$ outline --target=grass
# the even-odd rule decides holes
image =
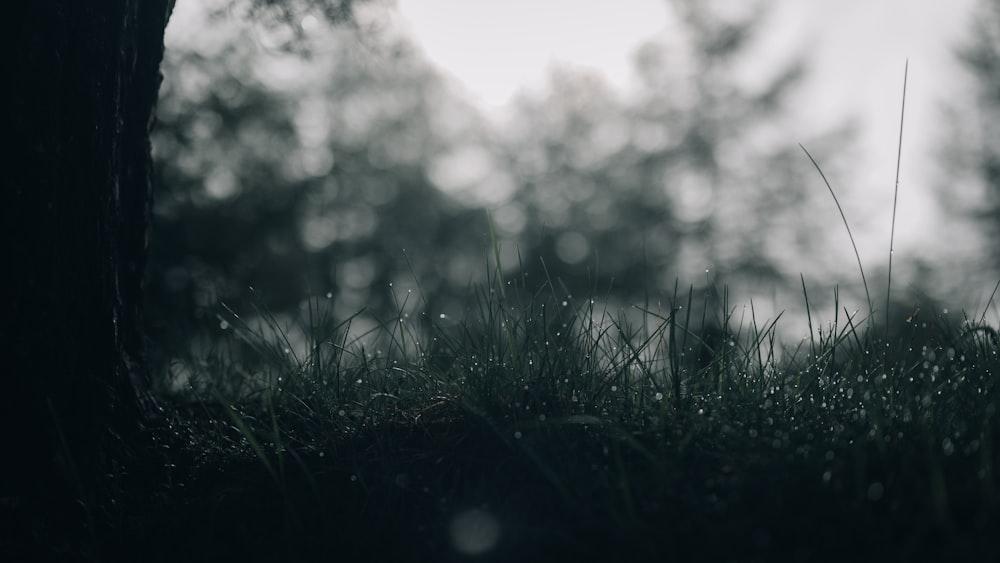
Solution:
[[[983,316],[956,323],[943,314],[888,333],[847,312],[816,332],[804,283],[811,336],[789,348],[777,341],[775,323],[729,308],[728,301],[699,303],[677,289],[656,309],[607,310],[593,300],[575,301],[551,282],[533,292],[522,278],[503,280],[495,268],[460,324],[444,326],[431,316],[399,317],[359,336],[348,321],[333,322],[326,299],[311,300],[304,322],[305,345],[263,308],[255,312],[261,323],[245,321],[231,310],[225,319],[234,343],[205,358],[204,371],[189,380],[188,404],[169,410],[170,431],[160,433],[151,487],[120,499],[129,515],[114,546],[127,556],[153,546],[162,560],[530,560],[837,561],[987,560],[1000,554],[995,532],[1000,523],[996,476],[1000,343]]]
[[[759,319],[752,302],[738,314],[725,287],[696,302],[693,287],[631,309],[613,310],[593,299],[576,300],[554,279],[536,289],[524,278],[503,278],[495,236],[487,284],[474,290],[466,316],[457,324],[425,312],[411,318],[408,293],[396,318],[374,328],[359,328],[362,316],[333,320],[328,299],[311,299],[298,325],[290,326],[260,306],[247,318],[229,308],[220,320],[230,341],[190,363],[179,395],[132,468],[114,475],[120,484],[100,542],[103,559],[183,561],[1000,561],[1000,501],[997,476],[1000,387],[1000,338],[986,320],[1000,283],[978,319],[932,311],[913,315],[901,326],[875,323],[877,312],[855,247],[869,311],[863,316],[842,310],[835,290],[832,322],[820,326],[802,277],[809,336],[791,345],[779,341],[776,319]],[[829,190],[851,235],[837,197],[818,164],[806,151]]]

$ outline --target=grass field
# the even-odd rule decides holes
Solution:
[[[219,318],[230,340],[173,372],[175,400],[136,458],[136,468],[112,476],[120,492],[104,515],[107,531],[93,546],[108,559],[174,561],[1000,561],[999,476],[1000,338],[991,323],[1000,282],[977,317],[926,309],[894,327],[887,306],[877,310],[855,246],[868,309],[857,314],[842,310],[837,296],[827,324],[816,323],[803,277],[808,336],[790,344],[777,337],[778,318],[760,320],[752,304],[737,311],[724,288],[698,295],[677,289],[641,306],[611,311],[590,298],[574,299],[553,279],[538,286],[500,276],[500,252],[494,236],[489,281],[475,291],[463,320],[408,313],[410,293],[395,318],[373,329],[354,327],[356,319],[332,319],[327,299],[312,299],[295,327],[282,323],[261,306]],[[890,303],[892,242],[885,303]]]
[[[109,552],[127,558],[152,550],[161,560],[380,561],[921,561],[1000,561],[997,449],[1000,342],[983,315],[956,323],[928,311],[889,332],[871,318],[839,312],[827,326],[811,328],[813,336],[789,346],[777,341],[774,320],[760,323],[725,302],[699,303],[678,290],[653,310],[605,311],[590,300],[575,302],[550,285],[534,293],[518,282],[495,278],[480,290],[464,321],[455,323],[425,316],[399,318],[359,337],[349,321],[329,319],[322,298],[311,302],[299,343],[262,308],[247,323],[233,311],[224,320],[233,343],[203,357],[186,381],[186,401],[167,409],[169,424],[155,434],[142,487],[123,481]]]

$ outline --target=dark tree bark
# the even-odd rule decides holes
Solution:
[[[139,314],[151,203],[149,130],[159,86],[164,31],[174,0],[33,0],[13,3],[4,19],[9,40],[5,136],[11,141],[0,202],[7,287],[2,300],[2,415],[3,457],[0,490],[0,515],[4,518],[0,559],[5,551],[74,541],[96,548],[93,521],[118,454],[140,430],[146,396]]]

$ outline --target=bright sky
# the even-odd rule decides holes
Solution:
[[[650,37],[663,29],[666,22],[666,12],[662,3],[654,0],[616,0],[613,11],[607,3],[575,0],[398,0],[399,9],[412,28],[428,56],[457,79],[484,108],[495,109],[503,105],[521,88],[539,86],[549,65],[553,63],[569,63],[599,70],[613,83],[624,86],[628,81],[630,52],[640,40]]]
[[[938,220],[936,206],[928,195],[934,180],[933,151],[946,132],[939,103],[953,93],[959,72],[951,53],[967,28],[975,0],[775,0],[774,11],[762,39],[760,69],[785,61],[790,53],[803,53],[810,63],[810,78],[793,102],[797,130],[790,132],[790,145],[820,132],[854,114],[863,128],[856,153],[864,160],[851,164],[851,178],[830,178],[844,199],[853,198],[854,206],[870,209],[873,226],[861,234],[862,257],[876,262],[888,243],[904,64],[909,58],[910,66],[897,229],[897,248],[915,251],[944,241],[940,231],[925,226]],[[668,29],[668,3],[663,0],[616,0],[611,10],[608,2],[570,0],[397,0],[401,13],[427,55],[441,67],[487,112],[498,113],[520,88],[539,88],[547,68],[555,62],[597,69],[619,88],[628,89],[631,52],[639,42]],[[836,216],[830,222],[840,228]]]

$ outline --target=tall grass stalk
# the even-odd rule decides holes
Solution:
[[[903,88],[900,117],[899,138],[897,149],[897,160],[894,187],[894,194],[892,210],[892,218],[890,234],[890,244],[888,260],[887,286],[886,299],[885,324],[885,337],[888,345],[890,322],[892,267],[892,263],[894,252],[894,239],[900,179],[901,163],[901,159],[905,118],[905,109],[909,61],[907,60],[905,65],[904,72]]]
[[[833,199],[840,214],[843,223],[848,234],[855,254],[863,284],[870,313],[874,313],[874,305],[863,268],[861,257],[845,214],[843,209],[831,185],[822,169],[818,163],[808,150],[800,143],[800,147],[809,159],[821,177]]]
[[[501,313],[503,327],[508,341],[508,348],[512,365],[516,365],[518,355],[516,341],[513,336],[513,331],[512,320],[507,310],[508,303],[506,297],[505,284],[503,280],[503,272],[499,240],[496,234],[492,214],[487,210],[487,220],[489,229],[490,243],[494,260],[494,274],[501,301],[499,308]]]

